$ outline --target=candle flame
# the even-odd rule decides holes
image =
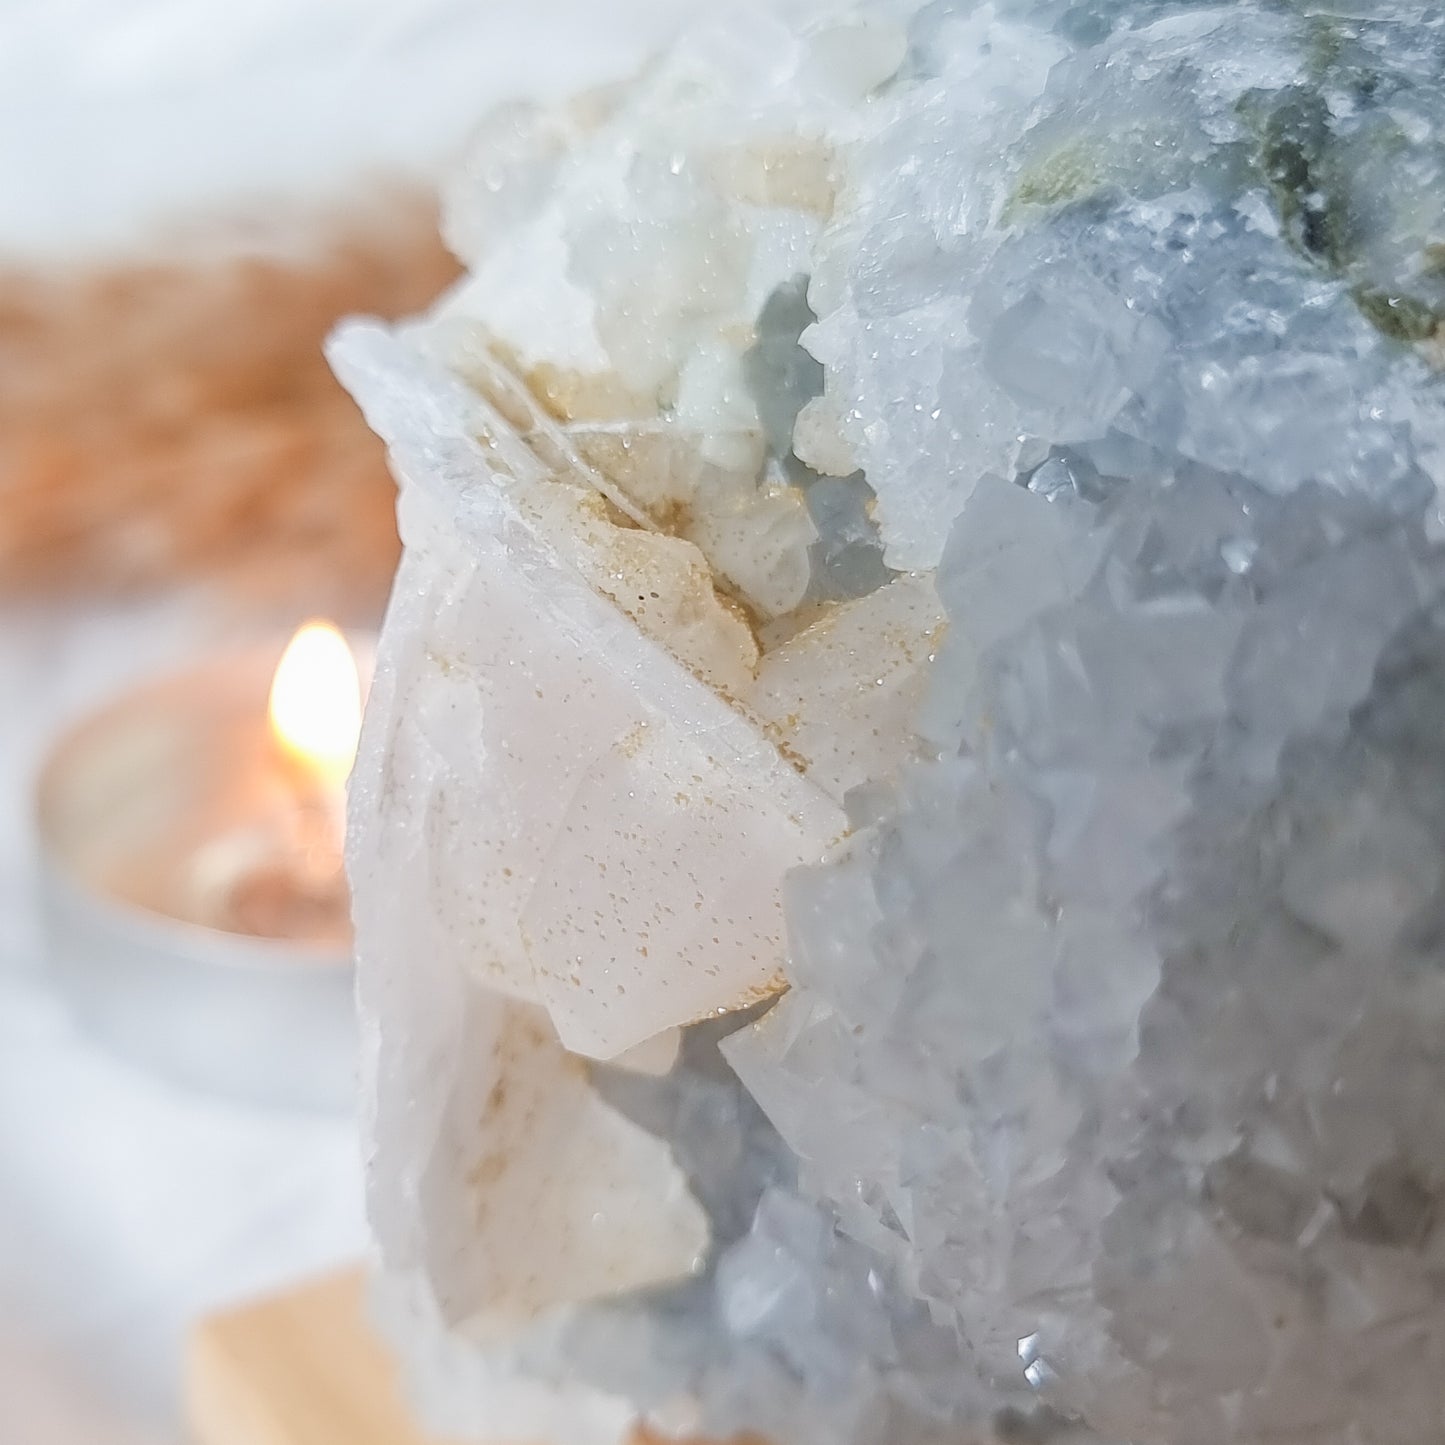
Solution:
[[[360,683],[355,658],[340,631],[328,621],[311,621],[298,628],[277,665],[270,694],[269,715],[273,734],[283,749],[324,783],[340,788],[354,763],[361,720]]]

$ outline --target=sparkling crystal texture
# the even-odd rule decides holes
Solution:
[[[768,12],[728,13],[619,91],[493,117],[454,186],[447,227],[470,276],[428,316],[394,333],[356,322],[333,341],[333,362],[393,451],[406,545],[353,785],[351,848],[375,1151],[371,1188],[386,1307],[434,1421],[455,1434],[621,1443],[637,1425],[677,1439],[755,1434],[785,1445],[1065,1442],[1126,1445],[1425,1445],[1445,1425],[1445,382],[1445,14],[1424,1],[887,0],[786,25]]]

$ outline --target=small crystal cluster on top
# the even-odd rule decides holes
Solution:
[[[1423,0],[1345,7],[1323,0],[939,0],[784,22],[732,12],[618,90],[493,118],[451,196],[448,236],[470,273],[430,316],[396,332],[357,322],[335,340],[332,359],[392,448],[406,546],[354,785],[352,857],[376,1151],[371,1188],[389,1314],[434,1420],[453,1432],[615,1444],[634,1430],[811,1445],[1087,1441],[1119,1445],[1414,1445],[1445,1436],[1445,558],[1445,14]]]

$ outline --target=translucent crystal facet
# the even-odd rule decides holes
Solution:
[[[354,787],[352,860],[375,1111],[373,1209],[393,1311],[434,1415],[451,1430],[619,1441],[638,1423],[675,1438],[753,1433],[793,1445],[1065,1440],[1117,1445],[1416,1445],[1445,1435],[1445,973],[1445,564],[1439,496],[1445,465],[1445,18],[1414,0],[1351,7],[1301,0],[900,0],[791,27],[765,14],[729,15],[615,93],[494,118],[454,190],[449,230],[472,274],[431,316],[395,335],[356,325],[335,342],[335,363],[393,449],[407,543]]]

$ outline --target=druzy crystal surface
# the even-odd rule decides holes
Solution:
[[[554,113],[514,107],[489,121],[449,203],[449,234],[470,275],[431,315],[393,333],[359,322],[337,336],[332,359],[393,451],[406,545],[353,788],[352,854],[375,1147],[371,1189],[387,1312],[435,1423],[468,1436],[617,1443],[642,1423],[659,1436],[759,1435],[786,1445],[990,1441],[1157,1445],[1419,1445],[1445,1437],[1445,403],[1445,17],[1434,3],[1309,0],[939,0],[782,21],[732,12],[625,86]]]

